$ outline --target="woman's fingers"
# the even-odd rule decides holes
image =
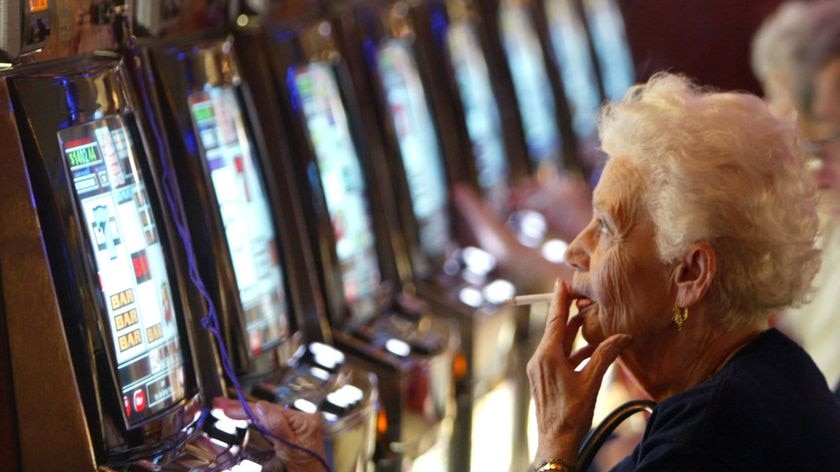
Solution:
[[[260,424],[275,435],[281,438],[292,441],[296,441],[296,435],[294,430],[289,423],[287,415],[290,412],[281,406],[262,401],[258,401],[254,409],[255,415]]]
[[[550,305],[544,333],[538,349],[554,349],[558,346],[564,346],[564,336],[566,325],[568,320],[569,306],[571,301],[569,294],[570,290],[567,283],[558,279],[555,283],[554,296]]]
[[[580,364],[585,360],[591,357],[594,352],[597,349],[598,345],[588,344],[573,353],[569,356],[569,364],[573,369],[577,369]]]
[[[572,316],[567,325],[564,334],[563,345],[565,356],[569,356],[574,345],[574,342],[583,323],[583,316],[579,315]],[[573,362],[572,365],[576,365]]]
[[[583,370],[594,377],[600,379],[604,376],[608,367],[613,363],[621,352],[632,340],[632,336],[625,334],[616,334],[611,336],[599,344],[590,357],[590,362]]]

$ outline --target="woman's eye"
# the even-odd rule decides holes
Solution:
[[[609,229],[604,221],[604,220],[599,218],[598,221],[599,228],[599,232],[603,234],[607,234],[609,233]]]

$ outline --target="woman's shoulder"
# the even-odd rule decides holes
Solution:
[[[832,395],[822,375],[804,351],[792,341],[776,330],[768,330],[743,349],[713,378],[688,391],[668,399],[658,405],[650,420],[646,437],[650,445],[667,445],[676,449],[701,450],[731,459],[734,470],[757,470],[770,464],[798,464],[797,470],[814,470],[806,464],[835,464],[840,471],[840,405]]]

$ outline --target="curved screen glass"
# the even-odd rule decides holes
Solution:
[[[193,123],[197,133],[218,205],[244,316],[249,353],[255,356],[281,342],[287,337],[287,303],[273,219],[253,150],[247,135],[239,102],[234,88],[229,85],[192,93],[188,98]]]
[[[599,64],[602,73],[605,91],[609,100],[620,100],[627,90],[635,81],[635,69],[627,42],[624,24],[620,11],[614,0],[584,0],[584,6],[591,30],[594,46],[596,50]]]
[[[355,318],[359,320],[365,319],[376,313],[375,298],[376,288],[380,282],[379,266],[375,246],[376,242],[368,206],[363,172],[352,138],[343,104],[332,69],[325,64],[314,63],[294,70],[293,85],[305,116],[308,135],[317,157],[319,173],[336,241],[336,252],[340,262],[345,297]]]
[[[389,115],[398,138],[401,156],[407,179],[412,201],[412,209],[419,228],[420,243],[424,253],[435,259],[445,256],[450,240],[449,216],[447,207],[448,193],[445,170],[437,138],[416,64],[405,44],[399,40],[392,39],[383,44],[378,50],[377,67],[385,92],[390,111]]]
[[[467,127],[476,161],[479,184],[484,191],[486,197],[497,210],[503,208],[508,194],[508,165],[502,139],[503,133],[498,108],[492,89],[486,61],[475,31],[468,21],[460,21],[449,25],[447,40],[461,100],[463,104]]]
[[[552,47],[560,68],[565,94],[572,109],[572,123],[576,134],[583,137],[595,136],[596,130],[596,119],[600,103],[597,79],[590,54],[585,27],[576,11],[572,0],[549,0],[545,6],[550,28]]]
[[[531,161],[538,166],[552,161],[557,162],[560,156],[560,138],[552,93],[542,57],[539,41],[533,29],[526,9],[522,6],[509,1],[503,1],[500,10],[500,22],[503,44],[514,83],[515,93],[523,123],[525,135]]]
[[[121,116],[108,116],[103,119],[58,131],[58,137],[72,180],[84,226],[95,260],[99,285],[107,307],[107,321],[118,371],[118,378],[127,424],[131,426],[181,400],[185,394],[185,353],[180,345],[180,336],[165,259],[143,178],[138,169],[133,145]]]

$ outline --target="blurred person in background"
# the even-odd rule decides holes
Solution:
[[[783,116],[795,116],[812,157],[809,163],[821,191],[819,246],[823,253],[823,264],[815,279],[810,303],[782,314],[778,324],[807,350],[840,397],[840,314],[836,311],[840,302],[840,196],[840,92],[840,0],[824,0],[816,2],[790,2],[782,5],[762,26],[755,36],[752,49],[752,65],[764,88],[767,101],[775,112]]]

